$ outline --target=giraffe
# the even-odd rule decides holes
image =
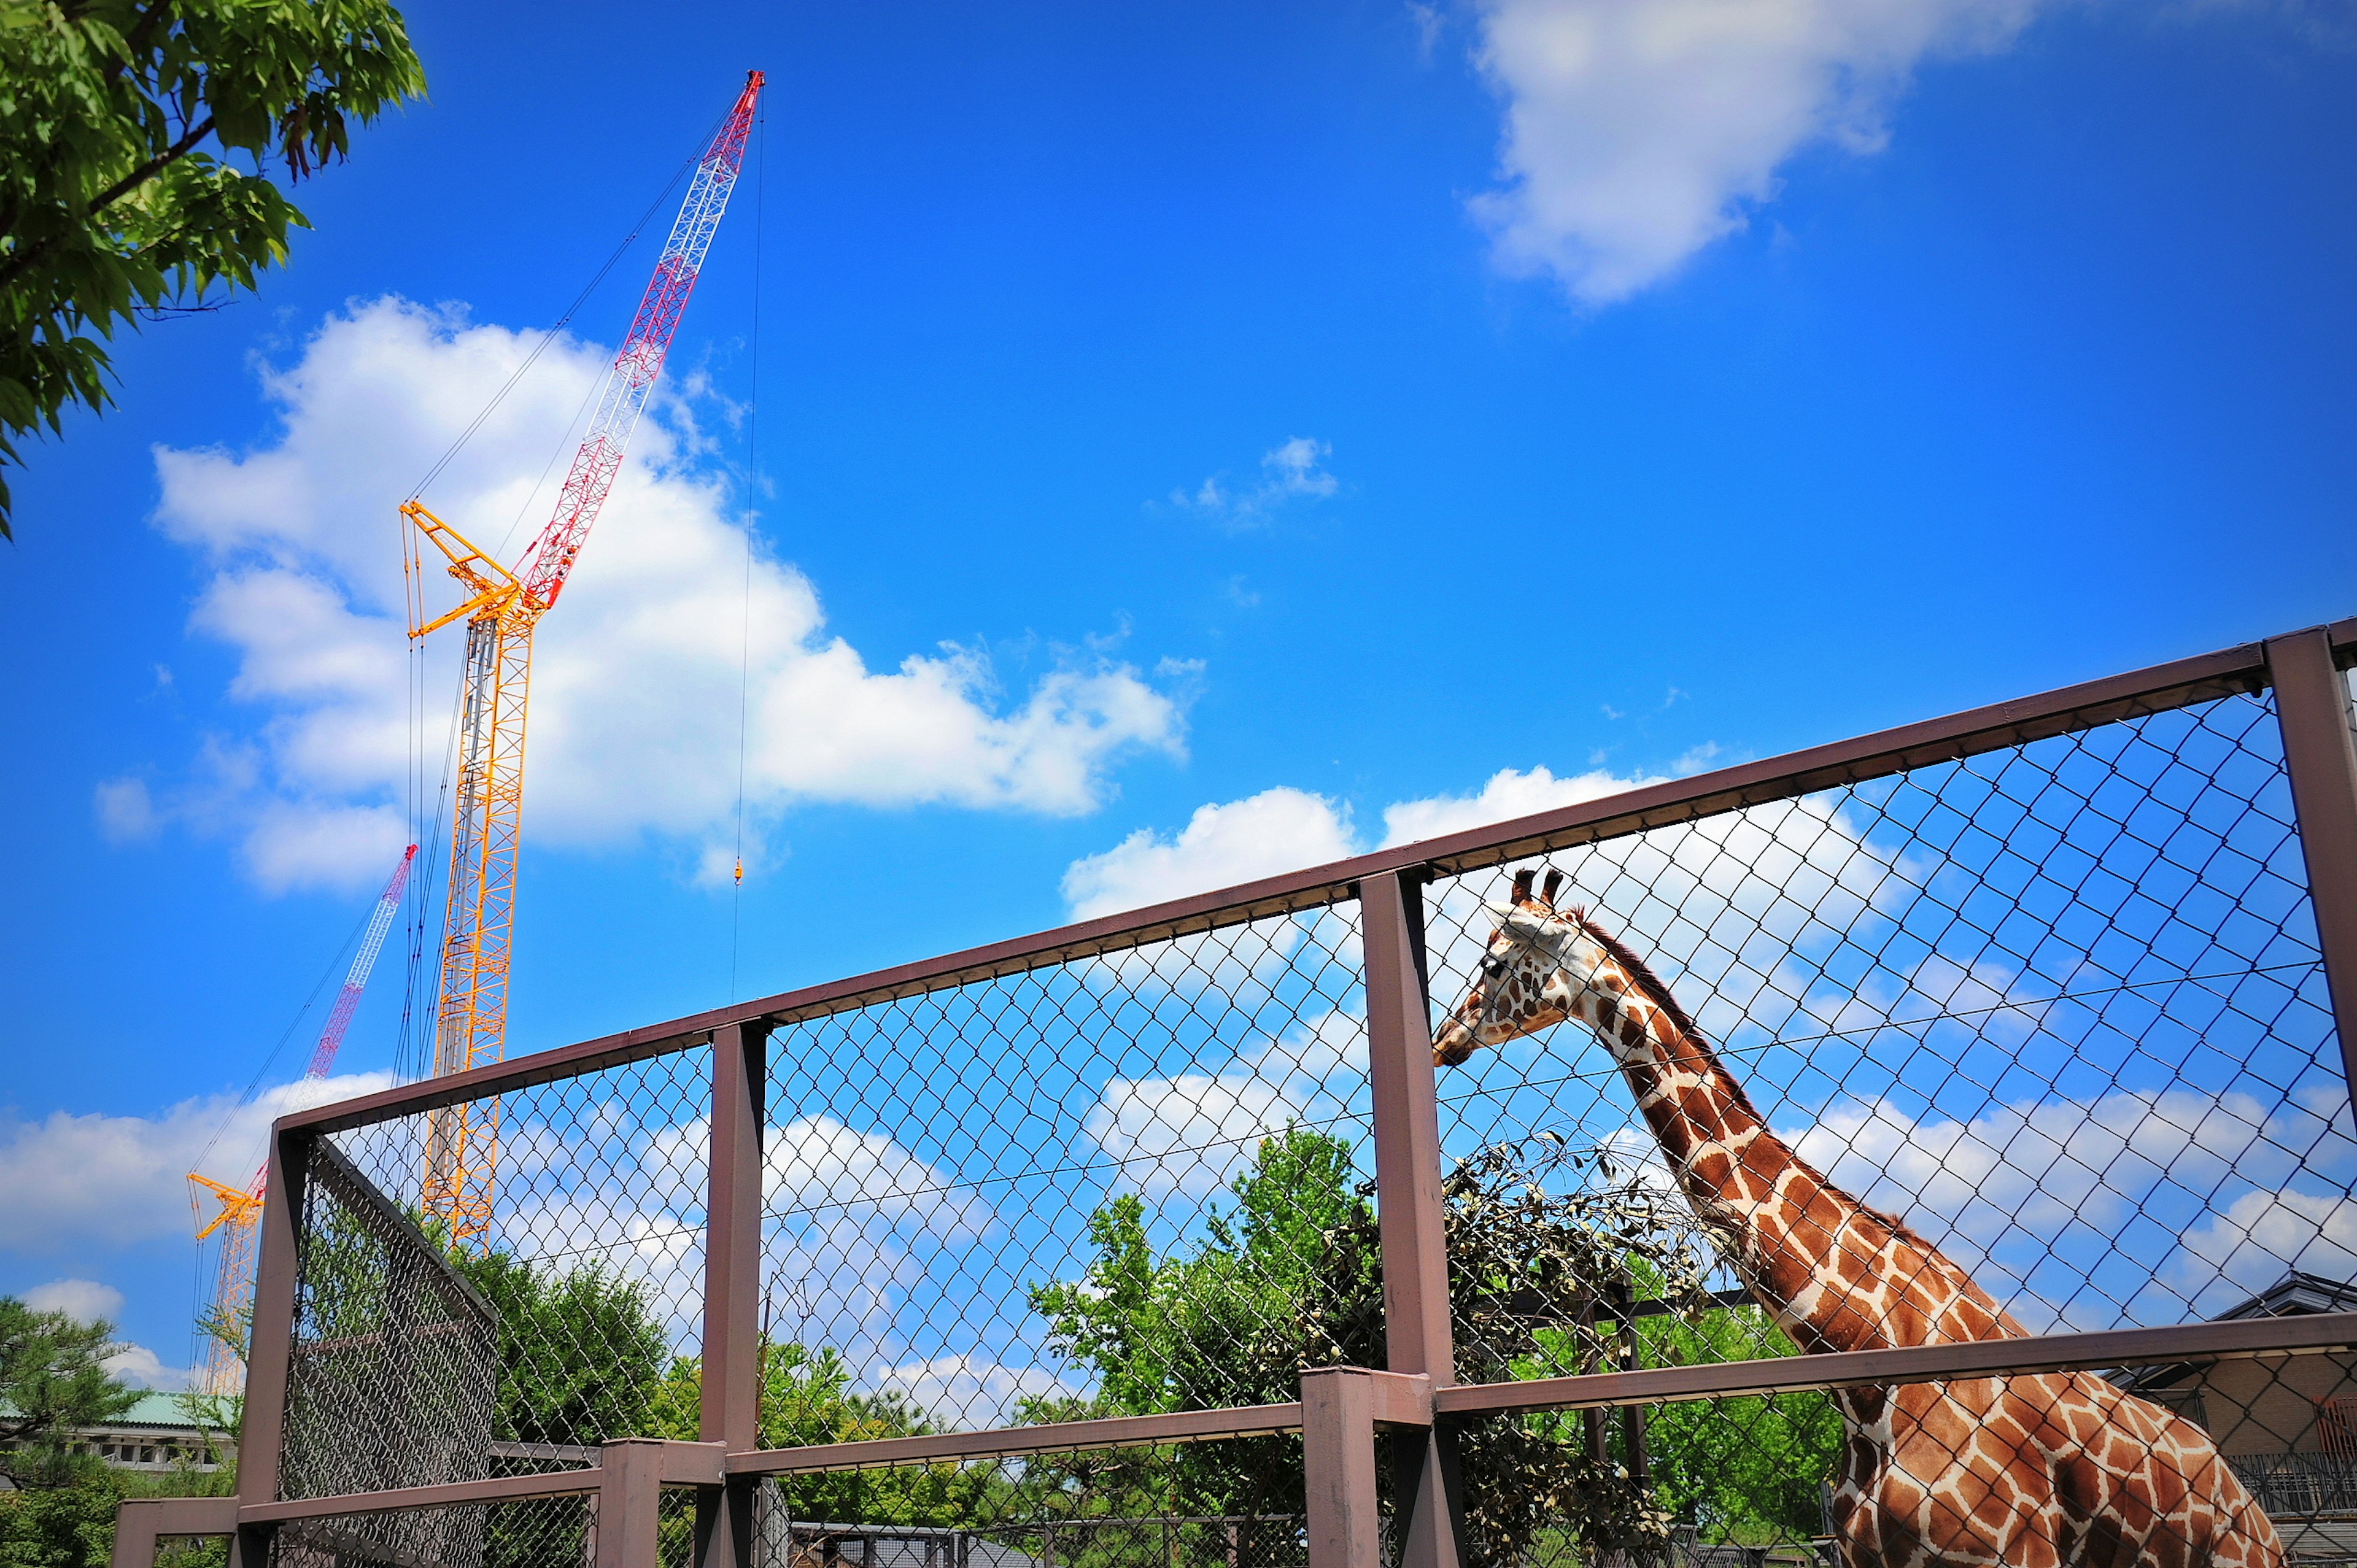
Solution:
[[[1555,906],[1562,874],[1551,869],[1540,891],[1526,869],[1516,875],[1476,977],[1435,1037],[1435,1066],[1459,1065],[1475,1051],[1577,1018],[1610,1049],[1684,1194],[1706,1227],[1728,1239],[1733,1265],[1749,1294],[1804,1354],[2019,1337],[2028,1332],[1958,1265],[1900,1219],[1871,1208],[1835,1186],[1772,1132],[1712,1046],[1643,960],[1574,906]],[[2018,1375],[1835,1391],[1846,1435],[1830,1521],[1845,1568],[2282,1568],[2286,1552],[2274,1526],[2199,1427],[2088,1372]]]

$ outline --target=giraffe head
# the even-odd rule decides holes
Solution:
[[[1515,875],[1511,900],[1485,905],[1498,919],[1474,980],[1435,1037],[1435,1065],[1461,1064],[1480,1047],[1496,1045],[1550,1027],[1569,1016],[1573,1004],[1608,951],[1577,906],[1558,909],[1554,902],[1563,874],[1550,868],[1541,889],[1533,890],[1534,872],[1525,868]]]

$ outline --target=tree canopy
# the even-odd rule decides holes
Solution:
[[[36,1310],[12,1296],[0,1296],[0,1474],[17,1488],[35,1490],[67,1487],[85,1478],[100,1461],[73,1452],[70,1435],[75,1428],[120,1418],[136,1402],[140,1392],[114,1380],[102,1360],[114,1348],[112,1325],[102,1322],[81,1323],[63,1313]]]
[[[1035,1421],[1278,1402],[1297,1397],[1299,1372],[1318,1364],[1383,1364],[1380,1232],[1366,1185],[1354,1185],[1350,1145],[1328,1134],[1295,1128],[1264,1141],[1233,1187],[1234,1207],[1211,1215],[1200,1240],[1158,1255],[1148,1240],[1150,1214],[1137,1195],[1116,1195],[1091,1218],[1092,1257],[1077,1279],[1035,1286],[1030,1297],[1057,1347],[1095,1373],[1096,1392],[1085,1401],[1034,1402],[1026,1413]],[[1678,1364],[1794,1353],[1756,1308],[1718,1306],[1705,1288],[1717,1254],[1676,1196],[1627,1178],[1604,1156],[1544,1137],[1487,1149],[1457,1165],[1443,1184],[1459,1378],[1502,1382],[1622,1364]],[[1646,1441],[1650,1477],[1638,1476],[1625,1427],[1572,1413],[1491,1419],[1458,1433],[1471,1545],[1482,1562],[1526,1562],[1557,1541],[1587,1552],[1658,1549],[1675,1522],[1716,1539],[1753,1543],[1816,1533],[1818,1486],[1838,1451],[1839,1422],[1823,1394],[1675,1404],[1652,1413]],[[1253,1439],[1191,1445],[1102,1466],[1089,1484],[1124,1486],[1139,1508],[1217,1515],[1299,1510],[1298,1441]],[[1609,1299],[1615,1287],[1666,1307],[1622,1337]]]
[[[0,537],[13,531],[5,467],[21,460],[16,440],[44,426],[57,432],[69,403],[101,409],[110,399],[106,342],[124,323],[254,286],[259,272],[285,259],[289,229],[309,224],[266,170],[274,159],[289,184],[347,155],[351,127],[425,91],[425,77],[399,12],[384,0],[0,0]]]

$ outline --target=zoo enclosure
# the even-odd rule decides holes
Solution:
[[[972,1520],[949,1535],[856,1519],[820,1530],[942,1545],[1063,1568],[1040,1523],[1105,1533],[1101,1470],[1124,1455],[1238,1455],[1232,1471],[1298,1466],[1298,1550],[1314,1568],[1456,1568],[1500,1499],[1468,1494],[1459,1441],[1501,1420],[1645,1477],[1644,1412],[1695,1400],[1760,1424],[1799,1391],[2093,1367],[2160,1389],[2169,1369],[2235,1366],[2287,1388],[2287,1357],[2357,1346],[2357,1312],[2218,1316],[2226,1299],[2311,1255],[2276,1222],[2292,1197],[2321,1236],[2352,1192],[2347,1084],[2357,1028],[2357,770],[2344,671],[2357,658],[2353,620],[1872,736],[1419,838],[1354,859],[659,1025],[285,1117],[273,1131],[237,1498],[126,1503],[116,1568],[151,1568],[159,1537],[229,1535],[236,1557],[445,1568],[565,1562],[623,1568],[819,1563],[773,1499],[811,1477],[997,1473],[1030,1516]],[[1480,908],[1515,869],[1563,871],[1598,918],[1643,945],[1760,1099],[1820,1107],[1796,1145],[1869,1200],[1933,1215],[2028,1336],[1793,1357],[1723,1336],[1647,1355],[1631,1280],[1570,1326],[1487,1297],[1448,1250],[1451,1162],[1566,1124],[1634,1167],[1646,1156],[1578,1025],[1435,1077],[1432,1030],[1476,973],[1489,921]],[[1158,1353],[1149,1413],[1109,1413],[1108,1361],[1072,1355],[1103,1292],[1073,1216],[1131,1223],[1147,1256],[1210,1258],[1206,1237],[1284,1233],[1286,1213],[1218,1208],[1280,1133],[1368,1178],[1381,1285],[1372,1337],[1332,1336],[1332,1367],[1286,1366],[1286,1325],[1223,1297],[1225,1358]],[[428,1232],[414,1194],[438,1120],[458,1107],[500,1128],[505,1224],[490,1261]],[[1232,1528],[1171,1506],[1155,1529],[1088,1562],[1237,1561]],[[837,1357],[846,1440],[765,1444],[780,1398],[809,1399],[820,1348]],[[638,1317],[587,1335],[552,1295],[625,1283]],[[618,1341],[666,1377],[615,1404]],[[1299,1229],[1272,1243],[1273,1270],[1323,1264]]]

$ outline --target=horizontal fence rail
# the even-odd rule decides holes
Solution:
[[[2094,1411],[2176,1455],[2222,1455],[2268,1523],[2182,1523],[2219,1562],[2268,1563],[2266,1529],[2312,1558],[2325,1535],[2294,1507],[2357,1456],[2356,1134],[2347,1093],[2357,1028],[2357,748],[2349,723],[2354,620],[1737,767],[1560,805],[1262,881],[773,996],[288,1115],[274,1126],[237,1500],[124,1512],[116,1568],[155,1568],[157,1541],[232,1532],[242,1568],[1377,1568],[1865,1562],[1879,1472],[1850,1473],[1865,1414],[1992,1431]],[[496,1135],[491,1214],[463,1230],[424,1197],[458,1107]]]

